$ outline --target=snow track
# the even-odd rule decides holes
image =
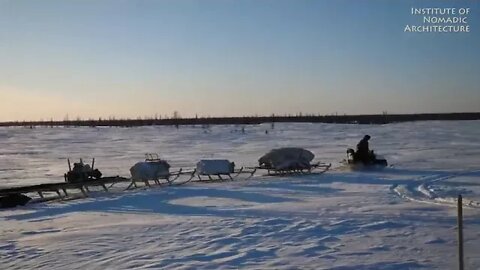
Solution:
[[[460,178],[465,175],[474,176],[480,180],[480,171],[473,170],[475,171],[453,172],[438,172],[438,174],[426,175],[413,179],[410,184],[396,185],[392,185],[391,189],[399,196],[414,201],[426,203],[440,204],[456,206],[457,202],[457,198],[460,193],[466,198],[463,198],[463,205],[467,207],[476,208],[480,208],[480,202],[477,198],[473,199],[468,198],[470,192],[467,188],[462,188],[461,183],[455,184],[455,182],[445,183],[448,180],[455,180],[456,178]]]
[[[385,185],[371,186],[363,192],[358,191],[365,183],[358,183],[357,175],[350,175],[344,184],[337,186],[338,175],[328,176],[287,177],[275,179],[256,179],[239,183],[224,183],[216,185],[193,184],[188,186],[153,189],[82,200],[51,204],[41,204],[31,208],[24,208],[17,211],[0,213],[4,232],[0,237],[0,264],[7,269],[134,269],[328,269],[402,269],[407,266],[412,269],[421,269],[442,259],[433,254],[417,259],[418,248],[428,244],[428,250],[437,250],[454,239],[438,238],[428,232],[430,228],[415,225],[417,221],[398,217],[387,209],[375,207],[375,203],[396,207],[389,194],[380,192]],[[413,209],[422,219],[439,222],[450,222],[439,212],[423,213]]]

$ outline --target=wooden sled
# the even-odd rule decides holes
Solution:
[[[316,162],[318,163],[311,164],[307,167],[303,167],[283,169],[278,169],[273,167],[263,166],[251,167],[252,169],[261,170],[265,170],[268,172],[264,175],[267,176],[272,176],[295,175],[299,175],[318,174],[322,174],[329,170],[331,167],[331,163],[327,164],[326,163]]]
[[[203,159],[197,162],[194,175],[196,179],[189,179],[189,181],[201,182],[205,182],[224,181],[229,180],[233,181],[242,174],[246,174],[249,175],[247,179],[251,177],[255,173],[256,169],[248,170],[242,166],[240,169],[235,169],[235,163],[227,159]]]
[[[138,183],[144,183],[145,186],[150,187],[151,187],[151,180],[155,184],[159,186],[167,184],[168,185],[181,185],[190,181],[194,178],[196,170],[190,170],[184,171],[182,167],[177,171],[175,171],[165,175],[163,175],[153,179],[141,180],[135,180],[132,178],[130,178],[131,183],[129,185],[125,190],[129,190],[133,187],[138,188],[137,182]],[[175,182],[183,175],[188,175],[190,176],[188,180],[180,183]]]
[[[70,191],[75,190],[80,191],[83,197],[88,197],[88,193],[90,192],[90,188],[95,187],[100,187],[106,192],[108,192],[110,187],[119,182],[124,182],[129,181],[129,179],[117,176],[112,177],[103,177],[99,179],[91,180],[83,182],[71,183],[63,182],[42,184],[18,187],[8,188],[0,190],[0,196],[12,194],[22,194],[27,195],[37,194],[38,196],[35,202],[42,202],[57,199],[67,199],[72,198]],[[53,197],[46,194],[55,194]],[[111,186],[107,187],[108,183]],[[79,196],[72,196],[77,197]]]
[[[253,175],[256,171],[256,168],[248,169],[244,167],[241,167],[241,168],[232,172],[228,173],[218,173],[214,174],[198,173],[195,174],[198,180],[194,180],[194,182],[212,182],[217,181],[234,180],[242,174],[246,174],[249,176],[245,179],[248,179],[253,176]],[[207,179],[204,178],[207,177]]]
[[[182,167],[176,171],[170,172],[170,166],[167,161],[160,158],[158,154],[154,153],[145,153],[145,161],[139,163],[152,163],[154,167],[157,166],[156,168],[162,170],[160,174],[154,173],[158,175],[144,176],[139,177],[142,179],[135,179],[133,175],[130,179],[131,183],[129,185],[126,189],[127,191],[133,187],[138,188],[137,183],[143,182],[145,187],[151,187],[151,181],[153,181],[153,184],[160,185],[166,184],[171,185],[182,175],[190,175],[189,180],[193,178],[195,170],[184,171]],[[156,166],[155,163],[159,163]],[[133,166],[137,166],[138,162],[137,164]]]

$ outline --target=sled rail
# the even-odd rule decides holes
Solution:
[[[209,174],[207,173],[196,173],[197,179],[199,179],[194,181],[195,182],[218,181],[222,181],[229,180],[233,181],[237,179],[240,175],[244,174],[248,175],[246,179],[248,179],[253,176],[257,169],[253,168],[241,167],[241,168],[237,170],[233,170],[232,172],[218,173]],[[206,176],[209,179],[205,179]]]
[[[0,196],[5,196],[15,194],[22,194],[37,193],[41,199],[45,199],[44,192],[52,192],[56,193],[58,198],[69,197],[70,195],[68,191],[71,190],[80,190],[85,197],[88,196],[89,188],[92,187],[101,187],[108,192],[108,188],[113,186],[115,184],[119,182],[125,182],[129,180],[123,177],[115,176],[113,177],[106,177],[95,180],[91,180],[82,182],[69,183],[65,182],[40,184],[27,186],[25,186],[8,188],[0,190]],[[110,183],[109,187],[106,186]]]
[[[145,179],[135,179],[131,178],[129,179],[130,183],[126,190],[132,189],[133,187],[136,188],[138,187],[137,183],[144,183],[145,186],[150,187],[151,187],[151,182],[152,180],[154,184],[161,186],[159,185],[165,184],[172,185],[174,184],[179,185],[180,184],[176,182],[178,178],[183,175],[187,175],[189,176],[188,180],[182,183],[179,183],[182,184],[188,182],[194,177],[196,170],[194,169],[187,170],[183,170],[183,168],[181,168],[176,171],[174,171],[164,175],[161,175],[155,178]]]
[[[250,169],[262,170],[266,170],[268,176],[286,175],[299,174],[310,174],[314,173],[319,174],[323,173],[327,171],[331,168],[332,163],[324,163],[318,162],[316,163],[311,164],[307,167],[299,167],[281,168],[277,168],[268,166],[264,166],[250,167]]]

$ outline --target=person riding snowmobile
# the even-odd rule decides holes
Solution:
[[[365,135],[363,139],[357,144],[356,159],[356,160],[360,161],[365,164],[367,164],[371,163],[374,159],[374,153],[369,150],[369,146],[368,142],[371,137],[369,135]]]

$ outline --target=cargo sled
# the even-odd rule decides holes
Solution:
[[[190,171],[185,171],[181,168],[177,171],[170,172],[170,164],[165,160],[159,158],[158,154],[153,154],[147,153],[145,160],[146,161],[138,162],[130,168],[131,178],[131,182],[127,189],[129,189],[133,187],[137,187],[137,182],[143,182],[146,186],[150,187],[150,181],[153,181],[155,184],[160,185],[162,184],[161,180],[165,180],[164,183],[171,185],[175,181],[182,175],[190,175],[189,182],[193,177],[196,170]]]
[[[256,170],[254,169],[248,170],[243,167],[239,169],[235,169],[235,163],[225,159],[208,159],[204,160],[201,160],[196,164],[195,173],[199,181],[207,181],[204,177],[207,177],[209,181],[222,180],[227,180],[225,179],[233,180],[241,174],[249,174],[248,178],[249,177],[253,176]]]
[[[73,163],[73,169],[71,165],[70,159],[67,159],[68,165],[68,172],[64,174],[65,182],[70,183],[76,183],[83,182],[100,179],[102,177],[102,173],[97,169],[94,168],[95,162],[95,158],[93,158],[91,165],[84,163],[81,158],[79,162]]]
[[[82,159],[77,163],[71,164],[70,159],[67,159],[68,165],[68,172],[64,174],[64,182],[38,184],[34,185],[23,186],[0,189],[0,208],[13,207],[30,203],[35,203],[56,200],[71,200],[79,198],[87,197],[92,188],[101,188],[108,193],[110,187],[119,182],[128,182],[129,179],[119,176],[103,177],[100,171],[94,168],[95,159],[92,159],[91,165],[84,163]]]
[[[312,162],[315,156],[312,152],[302,148],[280,148],[278,149],[274,149],[264,155],[258,160],[259,166],[253,169],[266,170],[268,175],[302,174],[309,174],[316,170],[320,170],[314,173],[324,173],[332,166],[329,164],[318,162]]]
[[[68,172],[64,174],[65,181],[69,185],[62,185],[66,188],[60,188],[64,191],[65,197],[69,196],[66,190],[73,187],[73,188],[77,187],[80,189],[84,196],[87,196],[87,192],[89,192],[89,187],[96,186],[100,186],[106,191],[108,191],[107,184],[111,185],[108,187],[112,187],[115,183],[120,182],[127,180],[126,178],[115,176],[103,177],[101,171],[95,168],[95,158],[93,158],[91,164],[85,163],[80,157],[79,162],[73,164],[73,168],[70,160],[68,157],[67,161],[68,165]],[[61,199],[62,195],[58,189],[56,192]],[[43,197],[40,191],[39,193],[40,197],[44,198]],[[52,185],[54,187],[58,186]]]

